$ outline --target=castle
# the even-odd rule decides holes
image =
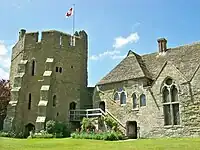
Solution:
[[[94,88],[87,86],[87,35],[84,31],[80,31],[75,40],[75,46],[70,44],[70,35],[65,34],[57,31],[50,31],[42,32],[42,38],[40,42],[38,40],[38,33],[26,33],[25,30],[21,30],[19,40],[13,49],[10,77],[12,89],[11,100],[9,104],[7,116],[4,123],[4,130],[8,130],[12,129],[25,132],[34,128],[38,131],[44,129],[45,122],[51,119],[69,122],[80,121],[80,117],[81,111],[83,116],[101,116],[106,114],[113,118],[119,125],[121,130],[130,138],[169,137],[200,136],[200,70],[200,43],[196,43],[172,48],[167,48],[167,40],[163,38],[158,39],[158,51],[154,53],[144,55],[140,55],[130,50],[125,58],[112,70],[96,84]]]
[[[78,109],[91,106],[91,100],[88,99],[87,84],[88,73],[87,72],[87,60],[88,46],[87,35],[84,31],[80,31],[76,37],[75,35],[75,44],[71,45],[71,35],[66,34],[58,31],[44,31],[41,35],[41,40],[39,40],[39,33],[37,32],[27,33],[23,28],[19,34],[19,39],[13,48],[12,53],[10,73],[10,81],[12,89],[11,92],[11,100],[8,107],[7,116],[4,122],[4,130],[7,131],[12,129],[18,132],[27,132],[33,129],[38,130],[38,131],[44,129],[46,119],[47,120],[69,121],[69,109]]]

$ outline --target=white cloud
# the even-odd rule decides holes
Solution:
[[[123,59],[128,55],[114,55],[110,57],[113,59]]]
[[[11,61],[10,58],[9,51],[10,47],[7,47],[3,41],[0,41],[0,63],[1,61],[0,66],[0,78],[7,79],[9,78],[9,74],[10,62]]]
[[[109,56],[107,57],[112,56],[116,54],[118,54],[121,52],[117,50],[112,50],[114,51],[106,51],[97,55],[93,55],[88,58],[91,60],[98,60],[104,57]]]
[[[6,47],[7,46],[5,46],[3,41],[0,41],[0,56],[2,56],[6,55],[8,51]]]
[[[125,37],[120,36],[116,38],[115,39],[115,43],[113,45],[114,48],[120,48],[130,43],[136,42],[135,43],[139,40],[139,36],[137,32],[133,33],[132,32],[129,36]]]
[[[9,73],[4,70],[5,69],[0,68],[0,79],[5,79],[5,80],[9,79]]]

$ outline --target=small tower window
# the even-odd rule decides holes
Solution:
[[[59,70],[60,73],[62,73],[62,67],[60,67]]]
[[[53,107],[57,106],[56,105],[56,95],[54,95],[53,98]]]
[[[31,93],[29,93],[29,95],[28,106],[28,110],[32,109],[31,108]]]
[[[33,60],[32,63],[32,72],[31,73],[33,77],[35,74],[35,60]]]
[[[58,72],[59,68],[57,66],[56,68],[56,72]]]

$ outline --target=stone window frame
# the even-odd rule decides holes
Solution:
[[[120,100],[119,98],[120,102],[120,105],[123,106],[127,104],[127,94],[125,90],[121,90],[123,91],[118,92],[120,96]],[[125,95],[125,103],[121,103],[121,94],[124,93]]]
[[[179,90],[178,86],[172,78],[168,77],[164,80],[164,82],[161,89],[162,101],[163,108],[164,124],[165,127],[172,126],[181,126],[181,120],[180,105],[179,96],[178,92],[179,94]],[[168,105],[170,106],[170,114],[171,124],[166,124],[165,119],[165,118],[164,106]],[[179,114],[179,124],[174,124],[174,118],[173,109],[173,105],[175,105],[178,104],[179,112],[178,110]],[[173,103],[172,98],[171,89],[174,85],[177,91],[177,101],[174,101]],[[169,100],[168,102],[164,102],[164,96],[163,91],[164,93],[164,89],[165,87],[168,91],[168,96]],[[172,81],[172,83],[170,85],[166,83],[168,79],[171,79]]]
[[[56,107],[57,103],[57,96],[54,94],[52,98],[53,103],[52,106],[55,107]]]
[[[31,59],[31,62],[30,67],[31,65],[30,69],[31,67],[31,73],[30,71],[31,76],[35,76],[36,74],[36,59],[34,58]]]
[[[139,97],[139,101],[140,107],[144,107],[147,106],[147,99],[145,94],[143,92]],[[141,98],[144,94],[145,98],[145,105],[141,105]]]
[[[119,101],[120,105],[123,106],[127,104],[127,100],[128,96],[127,98],[127,92],[124,90],[120,91],[115,91],[113,95],[113,98],[115,102],[118,101]],[[126,103],[125,104],[121,104],[121,93],[125,92],[123,93],[125,93]],[[116,94],[118,94],[119,99],[116,100],[115,97]]]
[[[119,92],[115,91],[117,92],[114,92],[113,97],[114,101],[119,101],[120,100],[120,96]],[[118,99],[114,99],[116,98],[115,95],[118,95]]]
[[[131,97],[132,99],[132,110],[138,110],[138,98],[136,93],[134,92]],[[135,108],[134,105],[134,101],[133,97],[135,94],[135,99],[136,103],[135,104]]]
[[[32,97],[31,93],[28,93],[28,110],[31,110],[32,101]]]

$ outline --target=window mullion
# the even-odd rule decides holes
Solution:
[[[168,88],[169,92],[169,96],[170,106],[170,110],[171,120],[171,124],[174,125],[174,118],[173,113],[172,100],[172,94],[169,86]]]

